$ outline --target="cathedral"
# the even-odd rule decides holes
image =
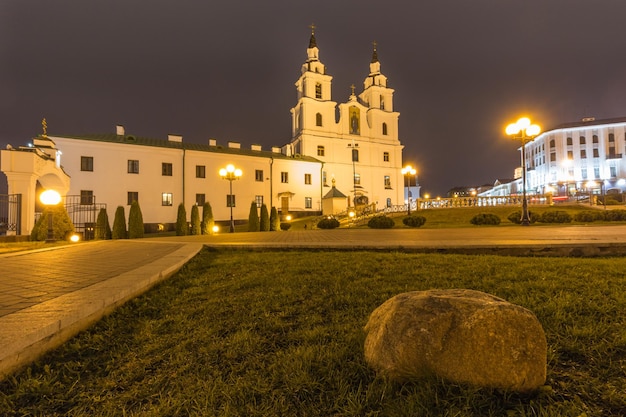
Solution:
[[[349,211],[370,212],[404,204],[402,165],[402,147],[398,132],[399,113],[393,107],[393,89],[388,87],[387,77],[382,73],[375,43],[368,73],[364,80],[362,93],[357,94],[353,85],[347,102],[337,104],[332,97],[332,78],[321,59],[313,27],[300,76],[295,83],[297,99],[292,110],[292,138],[284,145],[265,150],[258,144],[244,149],[238,141],[220,144],[213,138],[202,144],[184,142],[182,136],[170,135],[165,139],[148,138],[128,133],[123,126],[117,126],[111,134],[76,135],[48,135],[46,129],[27,146],[9,147],[1,152],[0,168],[7,176],[9,194],[21,195],[21,234],[28,234],[34,225],[37,196],[44,189],[54,189],[64,196],[67,208],[74,201],[72,210],[88,212],[96,207],[105,207],[111,220],[118,206],[128,207],[134,199],[140,203],[145,224],[161,227],[176,222],[178,205],[185,204],[188,214],[192,205],[210,202],[216,222],[226,221],[232,213],[236,220],[247,220],[251,203],[276,207],[281,216],[338,215]],[[242,174],[236,180],[225,181],[219,171],[229,165],[236,167]]]

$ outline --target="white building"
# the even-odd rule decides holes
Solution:
[[[526,190],[530,194],[551,194],[556,197],[568,198],[583,195],[606,193],[623,193],[626,189],[626,117],[601,120],[586,118],[579,122],[566,123],[544,132],[525,145],[525,155],[527,174]],[[522,193],[522,186],[521,182],[522,170],[517,168],[514,181],[509,184],[499,184],[491,190],[480,194],[484,196],[494,195]]]
[[[48,186],[32,168],[53,159],[59,171],[58,177],[69,177],[69,185],[59,190],[65,195],[80,196],[81,204],[88,205],[94,202],[106,204],[109,219],[113,219],[117,206],[129,206],[134,199],[140,203],[144,221],[148,224],[170,224],[176,221],[178,204],[183,203],[189,212],[192,205],[210,201],[216,221],[229,220],[230,208],[227,203],[230,184],[219,176],[219,170],[231,163],[244,172],[240,179],[232,183],[234,201],[233,218],[247,220],[251,202],[277,208],[281,214],[309,215],[322,214],[324,197],[330,193],[336,197],[338,191],[346,196],[344,210],[356,206],[357,210],[403,204],[402,146],[398,137],[398,113],[393,111],[393,90],[387,87],[387,79],[381,72],[375,47],[368,77],[365,78],[363,92],[356,97],[353,86],[348,102],[337,105],[331,98],[331,77],[320,60],[314,32],[312,33],[300,77],[296,83],[297,101],[291,112],[293,132],[291,141],[283,146],[264,151],[259,144],[244,150],[238,142],[229,142],[225,147],[212,138],[205,144],[185,143],[180,135],[169,135],[167,140],[146,138],[127,134],[123,126],[117,126],[115,133],[96,135],[49,135],[44,134],[34,140],[32,146],[2,150],[1,168],[7,175],[10,194],[29,194],[27,206],[23,208],[24,235],[31,230],[34,222],[34,192]],[[27,154],[27,161],[16,157]]]

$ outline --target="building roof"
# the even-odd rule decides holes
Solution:
[[[168,140],[143,137],[132,135],[119,135],[112,133],[104,134],[63,135],[49,135],[52,139],[57,138],[62,138],[73,139],[97,142],[116,143],[143,146],[150,146],[155,147],[216,153],[241,155],[279,159],[295,159],[307,162],[314,162],[321,163],[321,161],[315,158],[297,154],[293,156],[288,156],[278,152],[236,148],[232,148],[227,146],[190,143]]]
[[[564,123],[555,127],[549,130],[554,130],[571,128],[591,126],[601,125],[622,123],[626,123],[626,117],[613,118],[607,119],[596,119],[592,117],[588,117],[576,122],[570,122]]]
[[[323,196],[323,199],[334,198],[347,198],[347,196],[343,194],[343,193],[336,189],[337,188],[333,185],[331,189],[327,194]]]

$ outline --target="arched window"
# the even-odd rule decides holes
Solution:
[[[598,137],[597,135],[593,135],[592,138],[592,142],[595,144],[599,143],[598,142]]]
[[[553,138],[550,142],[550,148],[552,148],[550,149],[555,148],[555,141]]]
[[[572,137],[567,137],[567,145],[570,146],[573,144]]]
[[[386,206],[389,207],[391,207],[391,198],[387,198],[386,202]]]
[[[388,124],[384,123],[382,125],[382,133],[383,135],[387,135],[388,133],[387,129],[387,125]]]
[[[586,144],[586,140],[585,136],[580,136],[579,139],[580,143],[579,141],[580,145],[582,145]]]
[[[315,88],[315,98],[320,99],[322,98],[322,86],[320,83],[316,83]]]
[[[380,109],[384,110],[385,108],[384,96],[382,95],[380,95]]]
[[[316,126],[322,126],[322,115],[319,113],[317,113],[316,116]]]

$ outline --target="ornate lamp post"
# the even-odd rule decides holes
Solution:
[[[537,125],[531,123],[530,118],[524,117],[519,119],[516,123],[509,124],[506,128],[506,134],[513,137],[515,139],[520,140],[522,145],[521,149],[522,157],[523,191],[522,213],[521,218],[521,225],[526,226],[530,225],[530,220],[528,212],[528,207],[526,191],[526,164],[525,145],[529,142],[541,132],[541,128]]]
[[[53,207],[60,203],[61,199],[60,195],[57,191],[49,189],[50,190],[43,191],[40,196],[40,200],[48,209],[48,229],[47,234],[46,243],[51,243],[57,241],[54,237],[53,222]]]
[[[242,175],[242,170],[237,168],[232,164],[228,164],[226,168],[219,169],[219,174],[221,178],[229,181],[230,187],[230,192],[227,199],[227,204],[230,208],[230,233],[234,233],[233,206],[234,208],[235,202],[234,197],[232,191],[232,181],[239,179]]]
[[[405,178],[405,183],[407,190],[407,214],[410,215],[410,211],[411,201],[409,194],[410,194],[410,190],[409,177],[416,175],[416,170],[410,165],[403,167],[401,171]]]

